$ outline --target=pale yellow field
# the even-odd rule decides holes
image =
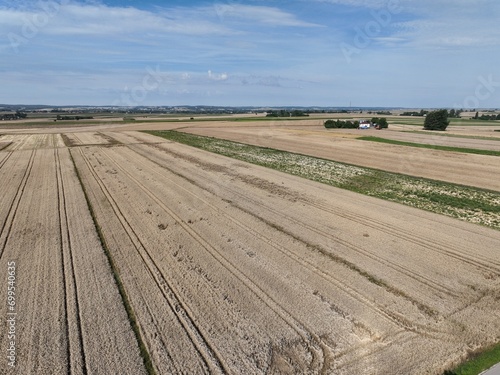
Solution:
[[[17,262],[17,368],[10,373],[3,355],[0,366],[11,374],[100,373],[138,374],[147,373],[138,349],[141,341],[157,374],[439,374],[472,350],[500,341],[500,232],[420,210],[356,194],[206,152],[134,131],[89,131],[58,134],[2,135],[0,141],[9,145],[0,151],[0,221],[1,279],[6,280],[7,262]],[[307,129],[269,129],[253,138],[250,130],[239,126],[237,131],[225,129],[222,135],[249,142],[256,137],[306,153],[320,137]],[[326,137],[320,148],[330,143],[337,150],[359,147],[348,135]],[[7,304],[1,303],[0,324],[6,326]],[[189,131],[200,133],[222,131],[210,126]],[[0,336],[1,347],[7,347],[7,334],[2,330]],[[6,286],[0,289],[0,300],[7,301]],[[132,314],[137,323],[135,335],[130,321]],[[367,153],[377,160],[375,151],[368,146]],[[115,278],[119,278],[124,296],[120,294]]]

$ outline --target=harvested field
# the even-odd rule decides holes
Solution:
[[[0,153],[0,180],[2,195],[0,219],[1,280],[6,280],[7,262],[15,262],[17,270],[16,301],[16,366],[13,370],[6,362],[6,353],[0,360],[0,367],[5,374],[111,373],[136,374],[145,373],[136,343],[110,269],[96,232],[80,185],[70,158],[68,149],[47,146],[61,144],[60,136],[45,135],[14,139],[14,151]],[[9,341],[6,330],[2,329],[0,333],[0,344],[7,349]],[[6,304],[2,303],[0,323],[5,327],[7,315]],[[7,287],[2,287],[0,293],[2,300],[7,301]]]
[[[0,273],[5,281],[8,260],[18,264],[18,373],[48,374],[70,372],[137,374],[146,373],[129,318],[133,312],[137,334],[157,373],[288,374],[438,374],[473,350],[500,341],[500,263],[498,253],[499,231],[350,192],[185,146],[136,131],[13,137],[10,146],[0,152],[0,184],[4,192],[0,212],[2,256]],[[6,308],[4,303],[0,309],[1,324],[5,324]],[[1,344],[6,347],[6,334],[0,331]],[[1,288],[0,298],[6,298],[6,288]],[[100,242],[96,224],[105,246]]]
[[[432,179],[493,190],[500,191],[500,180],[490,177],[500,175],[500,163],[498,157],[492,156],[467,154],[456,152],[417,149],[411,147],[360,141],[352,138],[352,132],[341,131],[347,136],[338,136],[339,132],[324,130],[308,130],[277,126],[265,127],[235,127],[218,125],[220,127],[210,126],[185,127],[180,130],[188,133],[219,138],[265,147],[304,154],[351,164]],[[468,144],[478,144],[484,149],[490,149],[489,144],[496,146],[497,141],[468,140]],[[447,145],[459,145],[464,143],[460,138],[451,138],[447,141]],[[430,144],[440,144],[446,141],[436,137],[426,139]],[[358,131],[359,136],[371,134],[384,135],[385,131],[374,132]],[[407,133],[397,133],[400,139],[404,138],[403,134],[409,134],[406,140],[411,141],[415,134]]]

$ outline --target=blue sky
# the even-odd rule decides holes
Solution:
[[[500,28],[498,24],[500,5],[498,0],[332,0],[249,1],[229,0],[214,1],[53,0],[0,0],[0,103],[15,104],[88,105],[132,105],[317,106],[364,106],[500,108]]]

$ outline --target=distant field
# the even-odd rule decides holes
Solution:
[[[391,144],[413,147],[439,150],[446,151],[466,153],[483,155],[496,156],[500,156],[500,151],[484,150],[479,149],[465,148],[453,147],[437,145],[408,142],[389,139],[378,137],[369,136],[367,137],[362,137],[356,138],[359,140]]]

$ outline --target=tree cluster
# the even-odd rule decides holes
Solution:
[[[93,119],[93,116],[67,116],[57,115],[56,119],[59,120],[74,120],[89,119]]]
[[[374,124],[378,125],[381,129],[388,128],[388,123],[386,118],[382,118],[374,117],[371,119],[371,123]]]
[[[496,115],[495,114],[489,115],[484,115],[478,116],[480,115],[476,112],[474,119],[483,120],[487,121],[500,120],[500,114]]]
[[[288,110],[281,110],[279,111],[273,111],[269,113],[267,113],[266,117],[299,117],[308,116],[310,115],[300,110],[286,111]]]
[[[428,111],[424,111],[423,109],[419,112],[415,111],[405,112],[402,113],[401,116],[420,116],[422,117],[429,113]]]
[[[450,122],[448,119],[448,112],[445,108],[441,110],[433,111],[427,114],[424,124],[424,130],[434,130],[441,131],[445,131]]]
[[[462,110],[461,109],[459,110],[451,109],[448,113],[448,117],[451,118],[460,118]]]
[[[393,114],[389,111],[379,111],[375,112],[371,111],[366,112],[369,114],[384,115],[391,115]]]
[[[27,114],[19,111],[16,111],[15,114],[6,114],[0,115],[0,120],[14,120],[23,119],[27,117]]]
[[[359,126],[359,121],[354,121],[330,120],[326,120],[324,124],[325,128],[336,128],[353,129],[357,129]]]

